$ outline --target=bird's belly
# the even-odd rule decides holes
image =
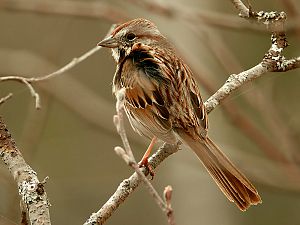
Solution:
[[[124,105],[125,111],[131,125],[134,131],[140,134],[140,135],[148,137],[151,140],[154,136],[168,143],[173,144],[177,143],[177,139],[173,130],[171,126],[167,126],[165,125],[153,114],[152,107],[149,105],[144,108],[136,108],[131,105],[127,102],[125,100]]]

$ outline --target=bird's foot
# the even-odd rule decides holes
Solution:
[[[148,158],[143,158],[138,164],[140,168],[143,167],[144,167],[148,170],[151,177],[151,180],[153,180],[155,174],[153,169],[149,163],[148,160]]]

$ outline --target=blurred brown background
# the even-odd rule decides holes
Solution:
[[[8,75],[41,76],[56,70],[95,46],[105,35],[112,23],[141,16],[153,20],[162,32],[171,40],[194,71],[205,99],[223,83],[230,74],[239,72],[258,64],[270,46],[270,35],[264,28],[240,19],[230,1],[199,1],[193,0],[157,1],[103,1],[1,0],[0,5],[0,76]],[[232,95],[209,115],[211,136],[256,185],[263,199],[263,204],[249,209],[246,213],[242,213],[226,199],[192,153],[185,149],[168,158],[158,169],[153,184],[160,193],[169,184],[174,188],[173,203],[177,224],[196,225],[203,224],[207,225],[270,224],[274,225],[291,224],[300,224],[300,102],[300,69],[284,73],[270,73],[243,88]],[[25,85],[14,82],[1,83],[0,98],[13,91],[14,97],[0,107],[1,112],[27,162],[37,171],[40,179],[49,176],[46,189],[52,205],[50,209],[52,224],[81,224],[104,204],[122,180],[133,172],[113,151],[114,146],[122,144],[111,121],[114,111],[114,98],[111,93],[111,83],[115,65],[108,50],[102,50],[63,75],[35,85],[41,96],[42,110],[34,110],[34,101]],[[121,224],[140,225],[167,224],[165,217],[144,188],[140,187],[117,211],[106,224],[110,225]],[[254,10],[285,11],[288,15],[287,32],[290,45],[284,53],[287,58],[300,55],[300,2],[296,0],[251,1]],[[16,185],[4,165],[0,163],[0,224],[19,224],[19,198]],[[141,157],[149,141],[134,134],[128,126],[131,143],[137,159]]]

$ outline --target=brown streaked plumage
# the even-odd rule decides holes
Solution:
[[[208,123],[207,114],[197,85],[189,68],[177,55],[173,47],[159,31],[153,23],[145,19],[135,19],[119,26],[113,31],[109,37],[101,41],[98,45],[105,47],[112,48],[113,56],[117,63],[117,67],[113,82],[113,91],[117,98],[121,92],[125,94],[124,108],[131,124],[134,130],[138,133],[153,139],[151,147],[156,137],[168,143],[175,144],[180,139],[190,147],[196,154],[216,183],[228,199],[236,204],[238,208],[244,211],[250,206],[261,203],[261,199],[256,189],[251,183],[233,164],[213,142],[207,135]],[[149,153],[147,150],[146,156],[144,160],[148,157]]]

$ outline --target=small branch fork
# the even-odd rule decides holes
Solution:
[[[89,225],[104,224],[105,222],[116,210],[134,191],[140,184],[142,181],[137,173],[135,171],[129,178],[122,181],[119,185],[117,189],[105,204],[100,208],[98,212],[92,214],[88,220],[83,225]],[[174,146],[165,143],[159,148],[157,152],[152,155],[149,159],[149,165],[154,169],[158,167],[163,161],[178,150],[178,147],[174,148]],[[145,168],[140,168],[141,171],[147,176],[150,172]]]
[[[71,69],[80,63],[85,60],[98,51],[103,47],[99,46],[96,46],[90,50],[79,57],[74,59],[70,62],[58,70],[52,73],[39,77],[28,77],[30,78],[19,76],[6,76],[0,77],[0,82],[9,81],[16,81],[25,84],[29,90],[32,96],[35,100],[35,105],[36,109],[40,109],[41,108],[41,104],[40,97],[38,93],[32,85],[33,83],[45,81],[51,79],[60,75]],[[0,99],[0,104],[1,104],[9,98],[12,97],[12,93],[11,93],[5,97]],[[115,28],[115,24],[113,24],[109,30],[106,36],[110,34],[113,29]]]
[[[20,76],[8,76],[0,77],[0,82],[9,81],[17,81],[26,85],[35,101],[35,105],[36,109],[40,109],[41,108],[41,104],[40,97],[38,93],[35,89],[32,84],[38,82],[45,81],[53,78],[69,70],[89,57],[96,52],[102,47],[98,46],[97,46],[92,49],[81,56],[77,58],[75,58],[70,62],[60,69],[54,72],[44,76],[40,77],[32,77],[28,78]]]
[[[252,11],[251,7],[247,8],[240,0],[231,0],[232,2],[239,11],[239,15],[243,18],[248,19],[255,22],[266,25],[271,32],[271,47],[264,56],[261,62],[255,66],[249,69],[238,74],[234,74],[230,75],[228,79],[220,89],[205,102],[205,105],[208,113],[210,112],[235,90],[239,88],[243,85],[269,72],[284,72],[298,68],[300,68],[300,56],[296,58],[291,59],[287,59],[282,55],[283,51],[288,45],[286,38],[286,35],[284,31],[284,24],[286,20],[286,14],[283,12],[262,12],[264,11],[256,12]]]
[[[175,225],[174,213],[171,207],[172,186],[167,186],[164,191],[165,201],[161,198],[146,176],[149,172],[148,170],[139,168],[139,166],[135,159],[130,146],[126,133],[123,120],[123,115],[124,109],[123,104],[124,96],[120,95],[117,101],[116,106],[117,115],[114,116],[114,123],[121,138],[124,146],[124,148],[118,146],[114,149],[117,155],[118,155],[130,166],[135,170],[134,174],[131,178],[134,176],[139,180],[143,182],[151,195],[154,199],[157,204],[161,209],[167,216],[169,225]],[[118,189],[115,193],[110,199],[97,213],[92,214],[92,216],[86,221],[84,225],[93,224],[103,224],[110,216],[113,212],[125,199],[119,200],[113,207],[109,207],[111,203],[110,200],[117,199],[115,196],[119,189],[122,189],[123,185],[121,184]],[[151,167],[155,168],[155,165],[153,165],[153,156],[148,160]],[[177,151],[178,146],[173,146],[174,152]],[[127,188],[127,191],[124,193],[128,193],[130,189]],[[133,188],[132,184],[135,183],[128,182]]]

